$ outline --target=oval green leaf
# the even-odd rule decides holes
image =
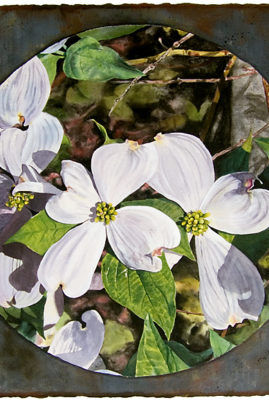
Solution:
[[[128,268],[110,254],[107,254],[102,261],[102,278],[105,289],[111,298],[117,302],[130,310],[143,319],[149,314],[152,318],[163,330],[168,339],[174,326],[176,312],[175,295],[176,293],[173,275],[166,262],[164,256],[162,258],[163,266],[161,271],[156,273],[145,271],[132,270]]]
[[[161,338],[158,331],[149,315],[147,315],[144,325],[144,330],[138,348],[136,364],[136,376],[147,376],[168,374],[184,370],[190,367],[183,361],[176,354]]]
[[[28,221],[11,237],[7,240],[6,244],[16,242],[22,243],[35,252],[41,255],[44,255],[46,251],[66,233],[76,225],[74,224],[65,224],[57,222],[52,219],[48,216],[44,210],[43,210]]]
[[[64,62],[63,69],[67,77],[80,80],[89,80],[103,82],[116,78],[119,79],[131,79],[136,77],[143,76],[143,73],[139,70],[129,65],[123,61],[116,51],[110,48],[101,46],[98,41],[91,37],[87,37],[80,40],[68,48]]]
[[[97,40],[108,40],[123,36],[128,35],[146,26],[147,25],[119,25],[115,26],[109,26],[92,29],[86,31],[78,34],[79,38],[91,37],[95,38]]]

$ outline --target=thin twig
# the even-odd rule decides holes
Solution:
[[[166,51],[165,51],[153,56],[151,56],[144,58],[128,60],[127,63],[130,65],[138,65],[142,64],[151,63],[158,60],[163,57],[164,54],[165,56],[165,57],[177,55],[179,56],[198,57],[211,57],[215,58],[220,57],[225,57],[230,56],[233,54],[226,50],[214,51],[204,51],[189,49],[175,49],[177,48],[173,46]],[[165,47],[162,42],[160,37],[158,40],[162,45],[164,47]],[[168,54],[165,54],[167,52],[168,50]],[[186,37],[185,35],[184,38]]]
[[[217,158],[228,153],[233,150],[245,143],[248,138],[244,139],[241,139],[240,141],[233,145],[212,156],[212,160],[214,161]],[[267,128],[269,127],[269,122],[268,122],[261,128],[252,135],[252,138],[254,138],[258,136],[261,133]]]
[[[223,88],[223,83],[228,76],[236,60],[236,56],[232,56],[227,63],[222,75],[221,80],[218,82],[214,95],[210,108],[207,114],[206,115],[204,123],[200,133],[200,138],[202,142],[204,142],[212,124],[212,122],[214,118],[217,106],[219,102],[220,97],[222,88]]]
[[[176,309],[176,312],[183,313],[187,314],[200,316],[204,316],[204,314],[202,313],[198,313],[184,310],[178,309]]]
[[[223,78],[175,78],[177,79],[165,80],[149,80],[149,79],[137,82],[137,84],[165,84],[163,85],[178,83],[178,84],[185,83],[218,83]],[[224,81],[229,81],[236,80],[256,74],[257,74],[257,70],[251,70],[253,71],[247,73],[235,76],[226,77]],[[112,80],[111,83],[118,84],[125,84],[131,81],[121,80]]]
[[[190,39],[195,34],[189,33],[186,35],[178,41],[174,42],[171,48],[170,48],[162,54],[154,64],[147,65],[149,66],[143,70],[143,74],[145,75],[149,72],[154,70],[169,54],[170,52],[180,46],[186,41]],[[120,97],[117,98],[114,103],[109,113],[110,117],[112,113],[118,104],[124,97],[129,91],[142,77],[143,76],[139,76],[131,81],[131,82],[127,87]]]
[[[227,328],[223,330],[221,334],[221,337],[224,338],[226,336],[228,328],[227,330]]]

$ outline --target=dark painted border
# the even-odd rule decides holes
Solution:
[[[4,80],[10,73],[43,48],[64,37],[94,27],[127,23],[166,25],[192,32],[214,42],[231,51],[257,68],[262,75],[269,80],[269,5],[235,5],[207,6],[186,4],[157,6],[144,4],[143,5],[103,6],[12,6],[0,7],[0,81]],[[59,395],[72,396],[78,395],[93,396],[123,396],[142,395],[146,396],[207,395],[249,395],[269,393],[269,382],[267,375],[269,368],[269,322],[243,344],[220,358],[195,368],[171,375],[143,378],[125,378],[94,373],[72,366],[45,353],[28,342],[0,320],[0,396],[55,396]]]

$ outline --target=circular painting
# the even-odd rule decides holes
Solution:
[[[20,334],[48,353],[74,365],[97,372],[132,377],[160,375],[182,371],[220,356],[242,343],[269,319],[268,291],[269,185],[268,158],[269,154],[268,85],[255,69],[228,51],[190,33],[168,27],[141,25],[121,25],[92,29],[52,44],[19,68],[0,86],[0,245],[0,313],[2,318]]]

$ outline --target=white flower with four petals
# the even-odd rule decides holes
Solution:
[[[148,182],[154,189],[182,207],[186,213],[196,213],[198,218],[189,214],[182,225],[187,227],[189,239],[195,234],[196,251],[200,278],[200,301],[205,317],[210,325],[216,329],[224,329],[246,318],[257,320],[262,308],[264,300],[264,290],[262,280],[256,268],[248,258],[234,246],[215,232],[211,228],[233,234],[247,234],[260,232],[269,227],[269,191],[262,189],[251,190],[255,177],[251,174],[242,172],[226,175],[214,182],[214,169],[211,155],[199,139],[191,135],[180,133],[173,133],[165,135],[158,134],[152,144],[159,156],[159,164],[155,174]]]

